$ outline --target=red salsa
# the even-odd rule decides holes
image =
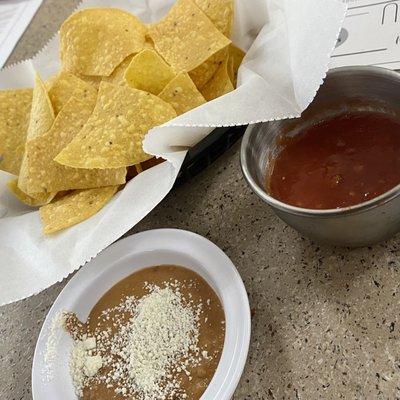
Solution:
[[[309,209],[331,209],[345,207],[361,203],[374,198],[391,189],[400,183],[400,121],[386,114],[369,112],[360,112],[336,116],[307,128],[292,138],[287,138],[282,141],[283,148],[273,161],[272,173],[267,176],[267,190],[274,197],[288,204]]]

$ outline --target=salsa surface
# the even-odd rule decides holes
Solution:
[[[400,183],[400,121],[386,114],[369,112],[360,112],[336,116],[308,128],[292,138],[282,139],[283,148],[273,162],[272,172],[267,178],[266,186],[269,193],[277,199],[288,204],[309,209],[334,209],[358,204],[374,198],[391,189]]]

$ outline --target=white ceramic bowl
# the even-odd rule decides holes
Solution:
[[[33,363],[32,378],[33,400],[76,400],[68,368],[68,360],[72,345],[72,341],[68,334],[59,329],[56,342],[57,359],[49,367],[43,359],[53,317],[61,310],[74,311],[81,320],[85,320],[93,307],[106,291],[119,281],[136,271],[149,266],[165,264],[181,265],[191,269],[199,274],[211,285],[218,295],[224,308],[226,321],[226,335],[221,359],[215,374],[209,386],[201,398],[203,400],[229,400],[233,395],[242,373],[246,361],[249,345],[251,328],[249,304],[247,294],[240,276],[230,259],[212,242],[194,233],[172,229],[159,229],[140,233],[126,238],[110,246],[80,270],[63,289],[50,310],[43,325],[36,347]]]

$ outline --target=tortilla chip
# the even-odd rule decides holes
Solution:
[[[168,82],[169,82],[174,78],[175,74],[171,67],[153,50],[145,49],[134,57],[131,62],[125,73],[125,80],[127,81],[128,85],[136,89],[143,90],[151,93],[157,95],[161,92]]]
[[[76,74],[80,79],[87,83],[91,85],[92,85],[97,91],[99,87],[101,82],[104,77],[100,76],[92,76],[88,75]]]
[[[29,193],[44,192],[50,192],[74,189],[83,189],[117,185],[125,183],[126,172],[126,168],[104,169],[80,169],[68,167],[61,165],[53,160],[62,149],[69,144],[80,131],[87,121],[93,110],[96,101],[87,99],[84,101],[72,97],[63,108],[58,115],[51,129],[46,134],[32,140],[27,143],[27,151],[29,155],[27,188]]]
[[[146,36],[146,41],[144,47],[144,49],[150,49],[154,50],[155,46],[154,48],[154,43],[150,37]]]
[[[228,46],[216,53],[203,63],[193,70],[188,73],[195,84],[196,84],[197,88],[202,89],[205,85],[205,84],[209,82],[216,72],[220,66],[228,57]]]
[[[223,64],[219,67],[217,71],[213,77],[204,87],[201,92],[206,100],[210,101],[221,96],[234,90],[233,85],[229,77],[227,66],[228,60],[225,60]]]
[[[83,190],[76,190],[53,202],[40,208],[40,214],[43,225],[44,234],[51,234],[79,223],[89,218],[95,214],[107,204],[118,189],[118,186],[107,187]]]
[[[47,91],[49,91],[52,86],[57,79],[59,74],[58,73],[51,76],[45,81],[45,86]]]
[[[228,72],[231,82],[236,89],[237,83],[238,70],[242,62],[245,55],[245,53],[240,49],[232,44],[229,47],[228,69]]]
[[[38,74],[35,74],[35,84],[33,92],[32,104],[28,129],[27,134],[27,141],[44,134],[50,129],[54,121],[55,117],[53,108],[45,86]],[[18,187],[27,194],[30,194],[27,189],[28,177],[28,159],[29,155],[25,149],[18,180]]]
[[[189,72],[197,67],[217,52],[230,44],[230,40],[222,34],[218,30],[204,13],[198,8],[192,0],[178,0],[164,19],[149,28],[149,35],[152,39],[156,49],[167,62],[178,72]]]
[[[97,92],[94,86],[72,74],[65,71],[61,71],[52,82],[48,92],[51,101],[55,112],[57,115],[63,107],[73,95],[76,98],[84,100],[85,98],[90,97],[95,100],[97,96]]]
[[[27,133],[27,140],[33,139],[33,138],[43,134],[49,130],[53,123],[55,118],[55,115],[53,107],[47,91],[45,85],[37,73],[35,76],[35,83],[33,93],[32,104],[29,125]]]
[[[128,87],[115,85],[104,82],[100,85],[97,103],[93,113],[84,127],[69,145],[65,147],[54,160],[64,165],[80,168],[115,168],[133,165],[151,158],[151,156],[145,153],[142,148],[142,142],[145,135],[152,127],[163,124],[176,116],[174,109],[167,103],[152,94]]]
[[[205,103],[206,101],[193,82],[187,73],[181,73],[174,78],[164,89],[159,95],[159,97],[171,105],[175,110],[178,115],[182,114]]]
[[[120,64],[115,69],[110,76],[101,78],[103,79],[101,80],[107,82],[117,85],[127,85],[127,83],[125,79],[125,73],[132,60],[133,56],[134,55],[130,55]]]
[[[18,188],[18,179],[7,182],[7,186],[10,192],[23,203],[27,205],[32,207],[36,207],[41,206],[47,204],[53,200],[57,193],[56,192],[52,193],[48,193],[38,194],[33,197],[28,195]]]
[[[23,156],[27,132],[29,122],[32,99],[32,89],[20,89],[16,90],[0,90],[0,169],[15,175],[19,174]]]
[[[209,18],[213,23],[218,30],[227,37],[230,38],[231,36],[234,18],[234,4],[233,0],[194,0],[196,4]]]
[[[60,43],[62,65],[68,71],[79,74],[98,76],[109,76],[113,71],[126,57],[143,49],[145,41],[146,27],[140,20],[130,13],[118,9],[108,8],[89,8],[77,12],[68,18],[60,28]]]

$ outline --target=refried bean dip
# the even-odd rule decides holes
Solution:
[[[74,346],[70,358],[70,371],[77,396],[83,400],[121,400],[129,398],[134,400],[183,399],[198,400],[208,386],[218,365],[222,352],[225,334],[225,321],[223,308],[213,289],[198,275],[189,269],[177,266],[162,265],[144,269],[134,273],[116,284],[99,300],[90,313],[86,323],[81,323],[73,313],[66,313],[64,325],[74,340]]]

